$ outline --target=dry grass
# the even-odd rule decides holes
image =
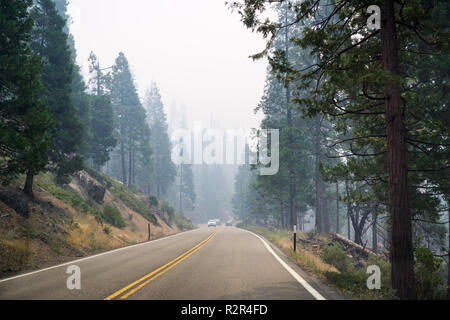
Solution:
[[[25,218],[0,201],[0,211],[3,216],[0,221],[0,277],[26,269],[40,268],[70,260],[75,258],[146,241],[148,237],[148,220],[128,206],[120,199],[115,199],[107,189],[104,203],[111,203],[119,209],[127,226],[121,229],[100,222],[91,211],[81,210],[85,207],[76,206],[79,204],[92,206],[93,210],[101,211],[104,206],[89,201],[82,186],[74,178],[69,189],[62,189],[54,184],[52,175],[47,173],[37,176],[34,191],[36,201],[30,204],[30,218]],[[156,215],[156,224],[151,225],[152,240],[161,237],[176,233],[179,231],[175,226],[171,227],[165,223]],[[24,177],[22,175],[8,187],[19,190],[23,184]],[[76,197],[81,200],[74,204],[72,200]],[[105,227],[110,228],[109,234],[104,231]]]
[[[303,247],[301,245],[297,245],[296,252],[293,251],[293,246],[292,235],[290,232],[283,230],[278,230],[274,231],[258,227],[249,227],[248,229],[256,233],[264,235],[267,239],[276,245],[285,253],[294,259],[302,268],[311,272],[319,278],[325,278],[325,273],[329,271],[339,273],[339,272],[335,267],[324,262],[320,256],[321,253],[319,249],[313,246]],[[307,240],[307,235],[301,232],[297,232],[297,236]],[[330,240],[325,236],[320,236],[320,240],[325,241]]]
[[[313,273],[317,276],[321,278],[325,278],[325,273],[329,271],[340,273],[335,267],[324,262],[320,257],[320,256],[311,251],[306,248],[302,248],[301,246],[297,246],[296,251],[293,251],[293,244],[292,239],[285,237],[279,237],[274,243],[279,247],[287,254],[293,258],[301,267]]]

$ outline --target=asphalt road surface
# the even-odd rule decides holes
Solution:
[[[302,299],[345,299],[336,290],[302,270],[281,252],[266,240],[250,232],[232,227],[202,228],[141,244],[115,250],[52,267],[0,280],[0,299],[35,299],[39,300],[56,299],[112,300],[133,299],[156,300],[182,300],[186,299],[201,300],[250,300],[281,299],[291,300]],[[79,267],[81,289],[68,289],[67,283],[74,285],[74,274],[66,272],[73,266]]]

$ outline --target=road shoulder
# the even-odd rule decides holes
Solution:
[[[302,269],[292,258],[287,255],[277,246],[262,235],[253,233],[253,232],[245,229],[241,229],[259,237],[264,240],[266,244],[270,246],[276,255],[292,269],[327,300],[349,300],[346,296],[336,288],[329,284],[324,280],[318,278],[307,271]]]

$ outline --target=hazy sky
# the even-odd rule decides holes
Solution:
[[[73,18],[71,31],[75,38],[79,64],[83,67],[84,75],[88,73],[88,57],[91,50],[95,52],[100,61],[101,67],[110,67],[121,50],[128,58],[141,98],[152,80],[156,81],[161,91],[166,112],[170,113],[174,103],[179,107],[183,105],[188,114],[188,122],[200,121],[208,128],[212,111],[216,126],[224,128],[245,128],[257,126],[262,115],[254,115],[253,110],[258,103],[263,93],[267,61],[252,61],[248,56],[264,48],[265,41],[258,35],[245,28],[236,12],[232,13],[225,5],[224,0],[70,0],[69,11]]]

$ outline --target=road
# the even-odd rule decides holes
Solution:
[[[19,299],[43,300],[52,299],[116,300],[130,299],[153,300],[238,300],[251,300],[284,299],[288,300],[341,299],[345,298],[334,289],[303,271],[279,250],[262,238],[248,231],[232,227],[224,227],[208,228],[205,227],[141,244],[115,250],[52,267],[0,280],[0,300]],[[74,265],[79,267],[81,288],[69,290],[67,286],[67,279],[72,275],[67,273],[68,267]]]

